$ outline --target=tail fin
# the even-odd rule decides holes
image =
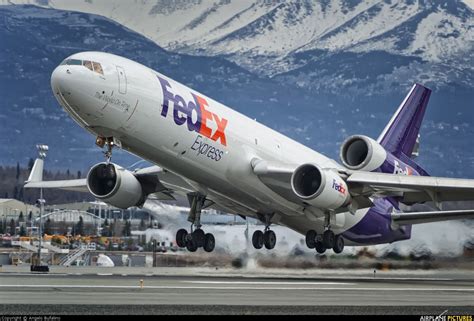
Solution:
[[[431,92],[431,90],[419,84],[414,84],[410,91],[379,137],[378,142],[388,151],[398,157],[409,158],[414,151],[417,144],[417,140],[422,121],[424,116]]]

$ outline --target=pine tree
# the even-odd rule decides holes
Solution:
[[[146,230],[146,224],[143,217],[140,221],[139,228],[140,231],[142,231]]]
[[[22,236],[26,236],[26,230],[24,225],[22,224],[20,227],[19,235]]]
[[[16,173],[16,177],[17,183],[19,182],[20,172],[20,167],[19,162],[17,162]]]
[[[22,211],[21,211],[19,216],[18,219],[19,222],[24,222],[24,216]]]
[[[124,227],[123,228],[122,234],[126,237],[131,236],[131,225],[130,221],[127,220],[125,223]]]
[[[32,220],[32,218],[33,214],[31,210],[28,215],[28,221],[31,222]]]
[[[3,221],[4,220],[0,221],[0,234],[4,234],[5,232]]]
[[[14,219],[12,218],[9,225],[10,230],[9,231],[11,236],[16,235],[16,223]]]
[[[79,220],[76,226],[75,233],[81,235],[85,234],[84,233],[84,226],[83,217],[81,216],[80,215]]]
[[[28,170],[30,173],[34,165],[34,161],[33,158],[30,158],[28,164]]]
[[[43,230],[44,234],[52,235],[50,234],[52,234],[51,229],[51,221],[49,217],[48,218],[44,225],[44,232]]]

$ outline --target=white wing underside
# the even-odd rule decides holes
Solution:
[[[474,200],[474,180],[420,176],[408,176],[391,174],[367,172],[344,173],[353,198],[359,203],[359,208],[371,206],[373,198],[394,196],[398,198],[402,203],[411,204],[433,201],[437,205],[445,201],[459,201]],[[152,166],[133,172],[137,176],[156,176],[164,188],[149,195],[149,199],[163,201],[174,201],[177,196],[186,198],[187,193],[195,192],[193,188],[182,177],[157,166]],[[289,179],[295,166],[273,164],[253,163],[254,172],[267,187],[292,202],[299,203],[297,198],[292,194]],[[468,218],[474,217],[474,211],[470,210],[464,211],[441,211],[392,214],[394,222],[401,225],[406,224],[414,224],[446,220]],[[73,191],[88,192],[86,179],[75,179],[73,180],[45,181],[27,181],[24,188],[59,189]],[[226,198],[215,198],[209,206],[228,213],[239,214],[240,206]],[[32,173],[31,177],[38,177],[37,174]]]

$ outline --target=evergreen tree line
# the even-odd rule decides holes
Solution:
[[[34,189],[30,190],[23,188],[24,183],[28,178],[30,172],[34,165],[34,161],[31,157],[25,167],[22,167],[18,161],[16,166],[0,166],[0,198],[7,198],[16,199],[31,204],[35,203],[39,196],[39,191]],[[86,200],[93,200],[93,197],[87,193],[45,189],[43,195],[49,204],[58,204],[74,202]],[[74,172],[74,173],[68,169],[65,171],[58,171],[44,170],[43,175],[43,180],[54,180],[75,179],[84,178],[84,171],[79,170]]]

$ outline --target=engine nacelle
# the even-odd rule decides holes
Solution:
[[[354,135],[345,140],[341,147],[340,154],[340,158],[344,166],[352,170],[372,171],[382,166],[387,158],[387,152],[378,142],[366,136],[360,135]]]
[[[303,164],[294,171],[291,178],[291,184],[293,192],[302,200],[309,204],[322,209],[334,210],[348,205],[351,199],[347,185],[343,179],[335,172],[329,169],[321,169],[317,166],[312,164]]]
[[[87,176],[87,186],[91,194],[98,199],[116,207],[124,209],[134,206],[139,206],[143,205],[145,198],[141,184],[135,176],[129,171],[113,163],[100,163],[93,166],[90,170]]]

